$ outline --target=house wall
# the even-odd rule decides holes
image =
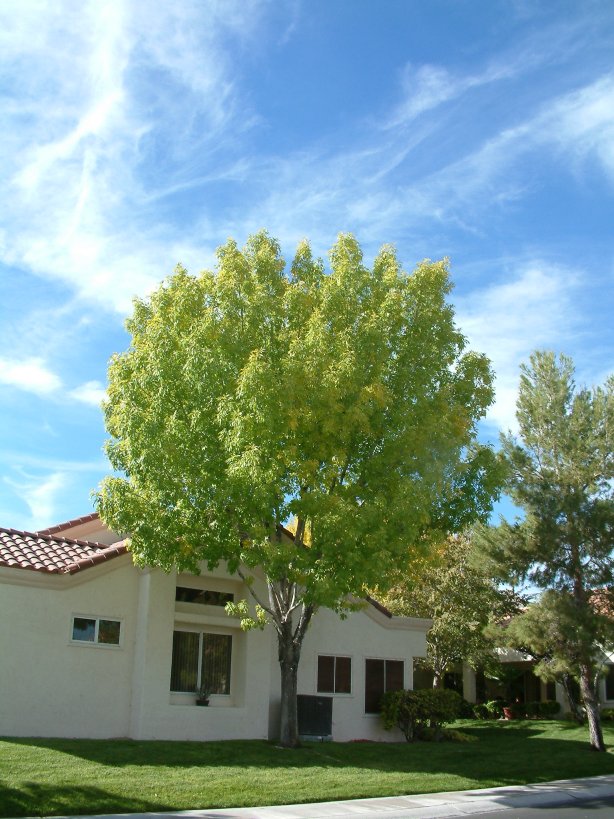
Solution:
[[[333,697],[333,715],[332,738],[336,741],[361,740],[400,741],[405,739],[399,730],[387,731],[383,729],[379,715],[365,713],[365,659],[404,660],[404,688],[411,688],[413,684],[413,657],[426,656],[426,633],[431,621],[408,618],[388,618],[367,604],[364,609],[351,613],[343,620],[331,610],[321,608],[315,615],[305,637],[299,666],[298,694],[317,695],[318,654],[351,657],[352,689],[351,694],[321,694]],[[270,731],[272,738],[277,735],[279,722],[280,690],[280,672],[275,644],[271,669],[272,689],[270,713]]]
[[[90,568],[81,575],[45,577],[36,572],[19,569],[4,569],[0,574],[0,693],[0,734],[18,736],[114,737],[128,734],[133,657],[136,634],[136,607],[138,576],[128,557],[121,557],[106,565]],[[71,642],[73,615],[106,617],[121,620],[121,645],[117,647]]]
[[[128,554],[70,575],[46,575],[28,570],[0,568],[0,657],[0,735],[195,740],[274,737],[278,731],[280,678],[274,629],[242,633],[237,619],[228,617],[222,608],[174,601],[177,584],[233,592],[237,601],[248,596],[245,586],[222,568],[196,576],[137,569]],[[316,694],[318,654],[352,657],[352,693],[333,695],[333,739],[338,740],[361,739],[398,740],[401,734],[383,731],[378,716],[364,713],[364,671],[366,658],[404,660],[404,687],[412,687],[413,656],[423,656],[429,621],[389,618],[369,605],[342,620],[330,610],[319,610],[306,636],[299,671],[299,693]],[[232,634],[233,642],[230,695],[212,696],[209,707],[197,707],[195,694],[170,692],[173,634],[176,629]],[[110,618],[122,621],[120,646],[108,646],[71,641],[73,616]],[[255,589],[266,597],[263,580],[255,579]]]
[[[120,737],[200,740],[268,737],[268,708],[270,681],[270,633],[242,633],[238,621],[228,617],[224,610],[192,605],[175,603],[176,575],[153,570],[139,571],[127,556],[70,576],[45,575],[27,570],[5,569],[0,572],[0,617],[3,624],[13,624],[0,630],[0,692],[0,736]],[[213,696],[208,708],[195,707],[195,694],[171,694],[170,687],[173,630],[177,626],[233,635],[231,696]],[[72,641],[72,618],[77,615],[121,620],[121,646],[108,646]],[[186,576],[180,582],[203,587],[235,590],[237,600],[246,595],[246,590],[221,569],[202,577]]]
[[[244,738],[266,738],[268,734],[268,694],[270,686],[270,634],[266,631],[241,632],[238,620],[227,616],[223,609],[216,611],[211,607],[175,603],[176,575],[151,570],[141,578],[141,606],[139,627],[143,636],[135,661],[133,708],[130,736],[142,739],[210,740]],[[231,668],[231,691],[229,696],[212,696],[208,707],[195,706],[195,694],[170,693],[173,630],[178,627],[232,634],[233,648]],[[246,588],[220,569],[205,576],[181,576],[179,584],[234,591],[236,600],[246,597]]]

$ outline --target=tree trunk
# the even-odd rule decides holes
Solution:
[[[278,657],[281,674],[280,744],[284,747],[295,748],[300,746],[298,730],[297,705],[297,682],[298,668],[303,639],[314,611],[314,606],[303,606],[297,627],[294,628],[291,614],[282,622],[276,625],[278,640]]]
[[[246,584],[256,603],[267,613],[276,630],[278,641],[278,657],[281,675],[280,712],[280,743],[283,747],[294,748],[299,747],[297,707],[297,683],[298,669],[303,639],[312,618],[318,607],[301,601],[299,588],[296,583],[285,578],[267,580],[269,604],[259,598],[249,579],[239,570],[239,575]],[[300,612],[296,626],[294,628],[294,614]]]
[[[433,681],[432,685],[433,689],[440,689],[443,684],[443,673],[436,671],[434,671],[433,677]]]
[[[301,644],[296,645],[292,635],[292,627],[286,623],[278,634],[278,656],[281,674],[281,702],[280,725],[280,743],[283,747],[294,748],[300,746],[298,731],[297,704],[297,683],[298,665],[300,658]]]
[[[603,738],[598,702],[595,689],[592,680],[591,670],[587,664],[580,665],[580,689],[587,715],[589,730],[589,738],[590,744],[593,750],[604,752],[606,750]]]
[[[602,731],[596,686],[593,681],[594,667],[589,650],[581,655],[579,666],[579,679],[580,691],[587,717],[589,729],[589,740],[592,750],[606,752]],[[583,610],[591,608],[584,586],[581,567],[581,563],[577,547],[572,543],[574,562],[577,568],[575,573],[573,594],[575,604],[581,614]],[[578,617],[581,624],[585,618]]]
[[[584,723],[584,718],[573,694],[571,687],[571,678],[569,674],[566,673],[561,676],[561,683],[564,689],[570,709],[571,715],[576,722],[581,725]]]

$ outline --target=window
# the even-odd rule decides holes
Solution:
[[[351,693],[351,657],[340,657],[325,655],[318,655],[317,690],[320,693]]]
[[[233,602],[234,596],[232,593],[178,586],[176,589],[176,594],[175,598],[176,602],[183,602],[194,603],[202,605],[224,606],[229,602]]]
[[[606,700],[614,700],[614,665],[608,665],[607,670],[605,676],[605,686],[606,690],[605,695]]]
[[[120,644],[121,624],[120,620],[116,620],[94,617],[73,617],[72,636],[72,641],[91,643],[103,645],[114,645],[118,646]]]
[[[381,698],[385,692],[403,689],[404,671],[404,662],[398,660],[366,659],[365,664],[365,713],[379,713],[381,709]]]
[[[173,643],[171,677],[171,692],[194,692],[204,688],[211,694],[230,695],[230,684],[232,641],[232,635],[187,631],[173,631]]]

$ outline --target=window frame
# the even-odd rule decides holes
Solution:
[[[200,610],[204,607],[211,607],[218,610],[225,608],[226,604],[235,602],[235,592],[231,590],[223,590],[211,588],[205,588],[189,585],[177,584],[175,588],[175,604],[198,607]],[[178,599],[178,594],[186,592],[193,593],[195,597],[202,595],[224,596],[230,598],[222,602],[207,602],[204,600],[184,600]]]
[[[199,691],[202,683],[202,673],[203,665],[202,660],[204,635],[222,636],[230,638],[229,668],[228,673],[229,678],[228,687],[228,693],[211,693],[210,697],[223,698],[227,701],[233,697],[233,689],[235,674],[232,669],[236,667],[235,657],[236,635],[230,630],[224,630],[208,627],[204,624],[184,625],[175,624],[172,631],[173,641],[176,632],[198,634],[197,673],[197,679],[194,691],[181,691],[172,689],[173,663],[173,655],[171,646],[171,662],[169,686],[170,695],[182,697],[193,695]]]
[[[322,653],[318,653],[316,664],[316,683],[315,688],[317,694],[323,694],[348,697],[354,695],[353,676],[353,668],[352,655],[342,654]],[[320,658],[333,658],[333,690],[328,690],[321,689],[319,685],[320,671]],[[337,691],[337,659],[349,660],[349,691]]]
[[[376,711],[367,710],[367,663],[370,661],[383,662],[384,666],[384,686],[380,697],[392,690],[403,690],[405,683],[405,667],[406,663],[405,659],[386,657],[364,657],[364,700],[363,704],[365,716],[371,716],[378,717],[381,713],[381,709]],[[400,663],[402,667],[402,683],[400,689],[388,687],[388,678],[387,663]]]
[[[124,623],[123,618],[115,616],[105,615],[97,615],[77,613],[72,613],[70,620],[69,645],[87,646],[97,648],[117,650],[123,648],[124,638]],[[119,638],[117,643],[99,641],[100,629],[100,625],[101,621],[113,622],[119,624]],[[75,619],[94,621],[94,640],[81,640],[74,637]]]

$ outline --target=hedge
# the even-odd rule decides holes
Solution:
[[[382,719],[385,728],[389,730],[396,726],[401,730],[408,742],[424,739],[440,740],[443,736],[443,724],[452,722],[459,717],[462,706],[462,697],[455,691],[443,689],[426,689],[422,690],[404,690],[386,693],[382,701]]]

